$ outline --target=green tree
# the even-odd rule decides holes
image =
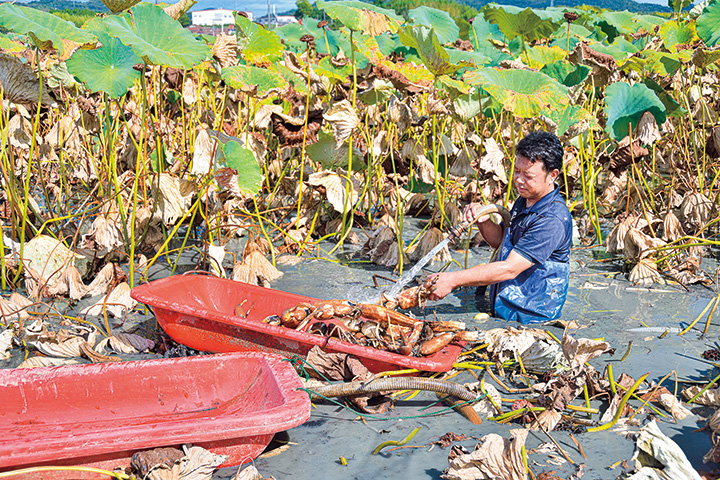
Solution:
[[[179,19],[179,24],[180,22],[181,26],[186,27],[190,25],[191,23],[191,21],[188,15],[185,12]]]
[[[320,19],[323,17],[322,13],[315,5],[310,3],[309,0],[297,0],[296,3],[297,9],[294,14],[296,18],[300,19],[305,18],[313,18]]]

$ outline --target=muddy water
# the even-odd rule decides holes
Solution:
[[[694,319],[715,295],[705,287],[690,287],[690,293],[676,285],[654,285],[648,288],[632,286],[620,270],[621,261],[604,261],[602,251],[574,250],[572,256],[571,285],[562,318],[576,320],[584,327],[576,335],[591,338],[603,338],[617,349],[613,357],[606,355],[592,363],[601,371],[611,362],[616,377],[624,372],[636,378],[650,371],[649,380],[657,381],[674,369],[682,379],[705,380],[714,375],[710,365],[701,360],[701,353],[716,344],[720,331],[720,315],[716,317],[705,340],[694,330],[681,337],[670,333],[660,338],[664,330],[677,331]],[[409,448],[371,456],[372,448],[385,441],[402,439],[417,426],[423,427],[409,444],[426,445],[450,431],[476,437],[492,433],[508,436],[513,425],[501,425],[486,421],[481,425],[473,425],[454,411],[431,417],[409,418],[443,410],[442,404],[426,408],[437,400],[433,394],[423,393],[409,401],[397,403],[394,410],[378,419],[366,418],[367,424],[358,421],[356,414],[337,405],[317,404],[313,410],[310,422],[290,431],[291,448],[275,456],[259,459],[254,463],[264,475],[292,479],[344,478],[437,479],[447,464],[448,451],[437,447]],[[312,260],[284,269],[285,275],[273,284],[274,288],[325,298],[346,298],[350,293],[372,293],[372,273],[391,276],[390,272],[352,261],[352,254],[347,251],[337,257],[338,265],[321,260]],[[588,457],[584,459],[566,433],[553,431],[553,435],[574,462],[586,464],[584,479],[613,479],[623,472],[621,467],[606,468],[620,461],[630,461],[635,443],[613,431],[576,435]],[[510,323],[493,319],[477,321],[473,318],[478,309],[487,308],[487,302],[476,297],[474,289],[464,289],[414,314],[461,320],[482,329],[504,326]],[[700,416],[693,415],[676,424],[669,415],[658,419],[661,430],[679,444],[697,470],[709,470],[717,465],[702,465],[702,457],[712,445],[709,432],[692,432],[702,424]],[[553,469],[562,477],[575,470],[556,452],[551,454],[530,454],[530,462],[535,474]],[[490,249],[478,248],[469,251],[469,265],[489,260]],[[527,440],[528,450],[550,441],[540,432],[532,432]],[[236,469],[225,469],[216,474],[217,478],[231,477]],[[709,273],[714,271],[716,262],[706,259],[703,266]],[[476,381],[465,372],[454,380],[461,382]],[[464,252],[452,252],[459,264],[464,264]],[[546,327],[557,336],[562,336],[562,328]],[[707,415],[707,408],[693,407],[695,413]],[[608,405],[594,400],[593,406],[604,410]],[[461,442],[471,451],[477,441]],[[430,265],[424,272],[436,271],[441,265]],[[665,385],[672,391],[675,381],[666,381]],[[625,360],[621,361],[631,341],[632,345]],[[342,466],[340,457],[347,459],[347,466]],[[704,328],[704,318],[697,327]],[[520,398],[504,393],[503,397]]]
[[[704,287],[691,287],[689,292],[674,285],[657,285],[647,288],[631,286],[620,271],[620,260],[604,261],[602,251],[577,250],[572,253],[571,283],[563,318],[576,320],[584,327],[577,335],[590,338],[603,338],[616,348],[616,354],[592,361],[599,371],[611,362],[616,377],[624,372],[636,378],[650,371],[649,380],[657,381],[674,369],[682,379],[705,381],[717,374],[700,356],[703,351],[716,345],[720,334],[720,311],[716,316],[707,339],[701,339],[696,329],[681,337],[670,333],[660,338],[665,329],[682,329],[700,313],[715,294]],[[402,439],[418,425],[421,429],[409,444],[423,446],[449,432],[475,437],[496,433],[508,437],[508,431],[515,425],[501,425],[488,421],[474,426],[454,411],[439,413],[446,407],[435,404],[435,394],[422,393],[410,400],[397,402],[393,412],[359,422],[357,414],[337,405],[315,404],[309,422],[289,431],[289,449],[270,457],[256,459],[255,464],[266,478],[309,480],[342,478],[437,479],[447,464],[448,451],[437,447],[407,448],[377,455],[369,454],[380,442]],[[280,266],[285,275],[273,283],[272,288],[328,299],[377,294],[380,290],[373,288],[372,274],[393,277],[392,272],[359,261],[353,254],[360,247],[349,247],[327,259],[307,259],[295,266]],[[606,468],[623,460],[630,462],[635,442],[612,432],[576,435],[588,457],[584,459],[566,433],[553,431],[552,435],[575,462],[586,464],[584,479],[615,479],[622,467]],[[473,327],[485,329],[515,324],[493,319],[475,321],[474,314],[487,307],[487,302],[477,298],[473,289],[462,289],[414,314],[419,317],[463,320]],[[679,444],[696,468],[709,470],[718,465],[702,465],[702,457],[712,445],[709,432],[692,432],[701,425],[699,416],[694,415],[676,424],[671,418],[657,417],[661,430]],[[545,470],[555,470],[559,476],[565,477],[575,470],[557,453],[536,455],[530,450],[550,441],[540,432],[531,432],[527,442],[531,465],[536,475]],[[154,325],[150,312],[136,311],[121,326],[115,321],[115,331],[133,330],[152,338]],[[490,249],[476,248],[468,252],[468,265],[488,261]],[[195,268],[198,256],[187,255],[177,273]],[[215,479],[233,478],[237,467],[216,471]],[[0,368],[14,367],[22,360],[16,355],[9,360],[0,361]],[[168,268],[160,267],[153,272],[152,279],[169,275]],[[468,372],[453,379],[461,383],[476,381]],[[709,273],[714,271],[716,262],[706,259],[702,265]],[[74,308],[78,311],[98,299],[86,299]],[[464,265],[465,253],[456,251],[452,256]],[[546,327],[557,336],[562,336],[562,328]],[[591,405],[603,411],[608,405],[594,401]],[[477,442],[470,440],[461,443],[471,450]],[[441,265],[425,267],[425,273],[436,271]],[[631,341],[633,345],[625,360],[621,361]],[[706,415],[705,409],[694,407],[693,412]],[[664,384],[672,391],[675,383],[668,381]],[[340,457],[347,459],[347,466],[342,465]],[[504,398],[520,398],[504,393]],[[241,244],[230,248],[239,251]],[[704,328],[704,319],[697,327]]]

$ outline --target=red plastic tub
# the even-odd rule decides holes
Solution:
[[[135,287],[130,295],[139,302],[151,306],[160,326],[177,342],[201,351],[220,352],[254,350],[275,353],[288,357],[295,355],[305,356],[313,346],[319,346],[326,351],[351,354],[359,358],[366,367],[373,372],[411,368],[423,371],[438,372],[450,370],[461,350],[461,346],[451,344],[439,352],[427,357],[411,357],[362,346],[336,339],[263,323],[263,319],[303,302],[316,302],[318,299],[285,292],[206,275],[179,275],[165,278]],[[246,315],[245,319],[235,315],[235,307],[241,304]]]
[[[170,359],[65,366],[50,368],[0,370],[0,471],[47,465],[82,466],[111,470],[116,467],[128,467],[133,453],[162,446],[177,446],[190,443],[230,457],[221,467],[235,466],[254,459],[267,445],[275,433],[300,425],[310,417],[310,403],[307,393],[296,389],[302,384],[291,365],[280,357],[256,352],[246,352]],[[98,474],[53,471],[11,478],[109,478]]]

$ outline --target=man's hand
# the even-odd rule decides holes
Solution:
[[[471,203],[466,206],[463,212],[463,220],[468,223],[474,221],[479,227],[480,224],[490,220],[490,213],[477,218],[478,212],[483,206],[482,204],[478,203]]]
[[[431,285],[435,278],[437,278],[433,292],[428,295],[428,300],[434,301],[442,299],[449,294],[453,290],[452,275],[451,273],[435,273],[428,276],[424,284],[429,287]]]

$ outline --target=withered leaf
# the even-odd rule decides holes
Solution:
[[[304,134],[306,146],[317,142],[317,133],[322,125],[323,119],[323,110],[313,110],[308,113],[307,125],[307,129],[304,128],[304,118],[299,119],[280,114],[274,112],[270,114],[273,132],[278,138],[282,147],[289,146],[302,145]]]

